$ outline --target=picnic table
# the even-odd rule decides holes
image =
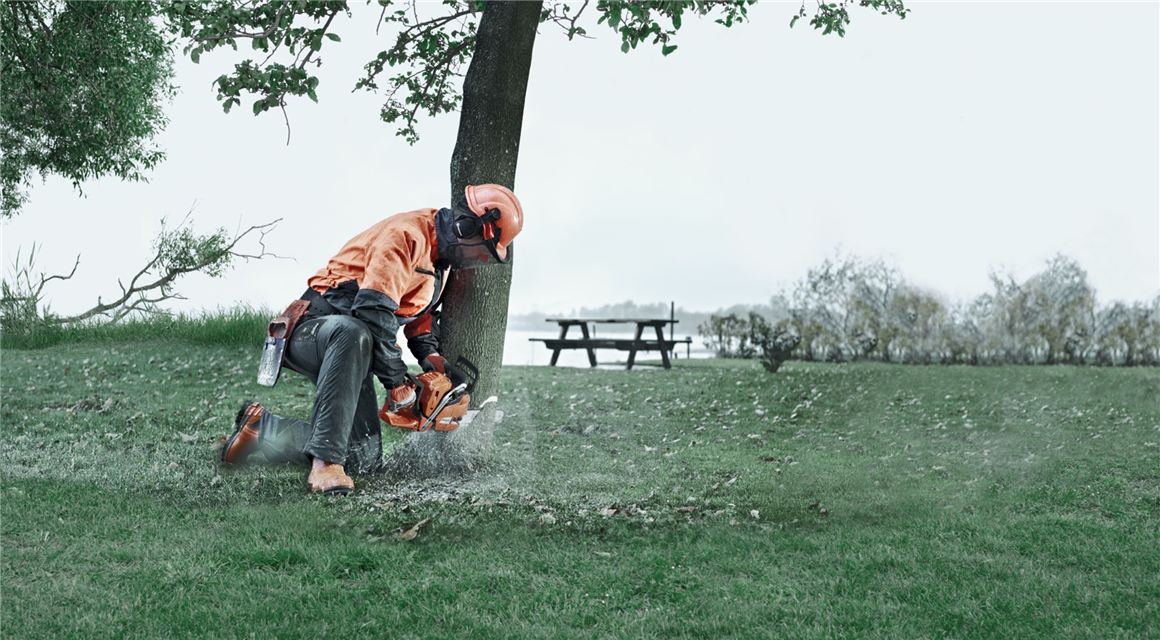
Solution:
[[[561,351],[567,349],[583,349],[587,351],[590,366],[597,366],[595,349],[614,349],[628,352],[627,369],[632,369],[638,352],[643,351],[660,351],[664,368],[671,369],[670,354],[678,343],[691,344],[691,338],[676,340],[671,338],[665,339],[663,332],[665,325],[673,326],[680,321],[673,319],[637,318],[546,318],[545,321],[557,323],[560,327],[559,336],[555,338],[529,338],[534,342],[543,342],[546,348],[553,350],[549,366],[556,366]],[[603,339],[594,337],[595,325],[590,333],[589,326],[598,324],[636,324],[634,339],[613,338]],[[581,333],[580,338],[567,338],[569,331],[573,326],[579,326]],[[645,331],[650,328],[655,330],[656,338],[643,338]]]

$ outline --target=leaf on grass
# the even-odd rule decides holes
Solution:
[[[619,509],[615,507],[606,507],[598,511],[599,515],[606,517],[611,517],[615,515],[619,512]]]
[[[416,523],[409,526],[405,525],[397,530],[397,539],[404,541],[410,541],[416,539],[422,529],[428,525],[433,520],[429,517],[423,519]]]
[[[177,435],[181,442],[186,443],[192,443],[198,440],[197,436],[193,434],[189,434],[178,432]]]
[[[698,507],[689,505],[690,506],[684,506],[678,507],[674,510],[679,513],[687,513],[685,514],[695,513],[698,509]]]

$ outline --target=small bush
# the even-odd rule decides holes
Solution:
[[[750,331],[750,341],[760,349],[760,362],[767,372],[773,373],[777,371],[784,362],[790,359],[794,350],[800,344],[800,337],[793,331],[792,326],[787,320],[783,320],[772,326],[761,315],[751,312],[749,321]]]
[[[731,313],[727,315],[711,315],[708,321],[701,324],[698,328],[706,347],[714,352],[718,357],[727,358],[751,358],[756,351],[751,341],[751,333],[749,321]]]

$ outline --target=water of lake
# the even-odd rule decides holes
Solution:
[[[558,328],[546,324],[545,329],[540,331],[524,330],[510,330],[506,332],[503,365],[519,365],[548,366],[552,352],[541,343],[533,342],[529,338],[554,338],[558,336]],[[623,368],[627,358],[627,352],[608,349],[596,350],[597,360],[600,366],[607,366],[611,368]],[[693,336],[693,341],[687,350],[683,344],[677,348],[676,356],[678,360],[686,358],[706,358],[713,357],[713,353],[705,349],[699,337]],[[562,350],[557,366],[580,367],[589,368],[586,351],[581,350]],[[595,337],[613,339],[631,339],[635,336],[630,332],[622,332],[599,329]],[[659,353],[655,351],[638,353],[638,361],[659,360]],[[406,363],[415,364],[415,360],[404,346],[403,351],[403,358]],[[569,333],[569,338],[580,337],[579,329],[572,328]],[[674,337],[679,340],[686,337],[678,332]],[[405,345],[405,340],[400,337],[400,344]]]

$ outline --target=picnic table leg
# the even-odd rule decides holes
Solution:
[[[586,349],[591,368],[592,367],[596,367],[597,363],[595,353],[593,348],[589,347]],[[583,339],[590,339],[587,323],[580,325],[582,332]]]
[[[550,361],[550,366],[556,366],[561,350],[559,346],[558,348],[554,349]],[[561,324],[559,338],[562,340],[566,337],[570,324]]]
[[[665,369],[670,369],[671,365],[668,351],[666,347],[664,336],[660,325],[655,325],[662,358],[662,362]]]
[[[637,346],[642,336],[644,325],[638,324],[635,334],[634,340],[629,352],[626,370],[631,370],[634,364],[637,350]]]

